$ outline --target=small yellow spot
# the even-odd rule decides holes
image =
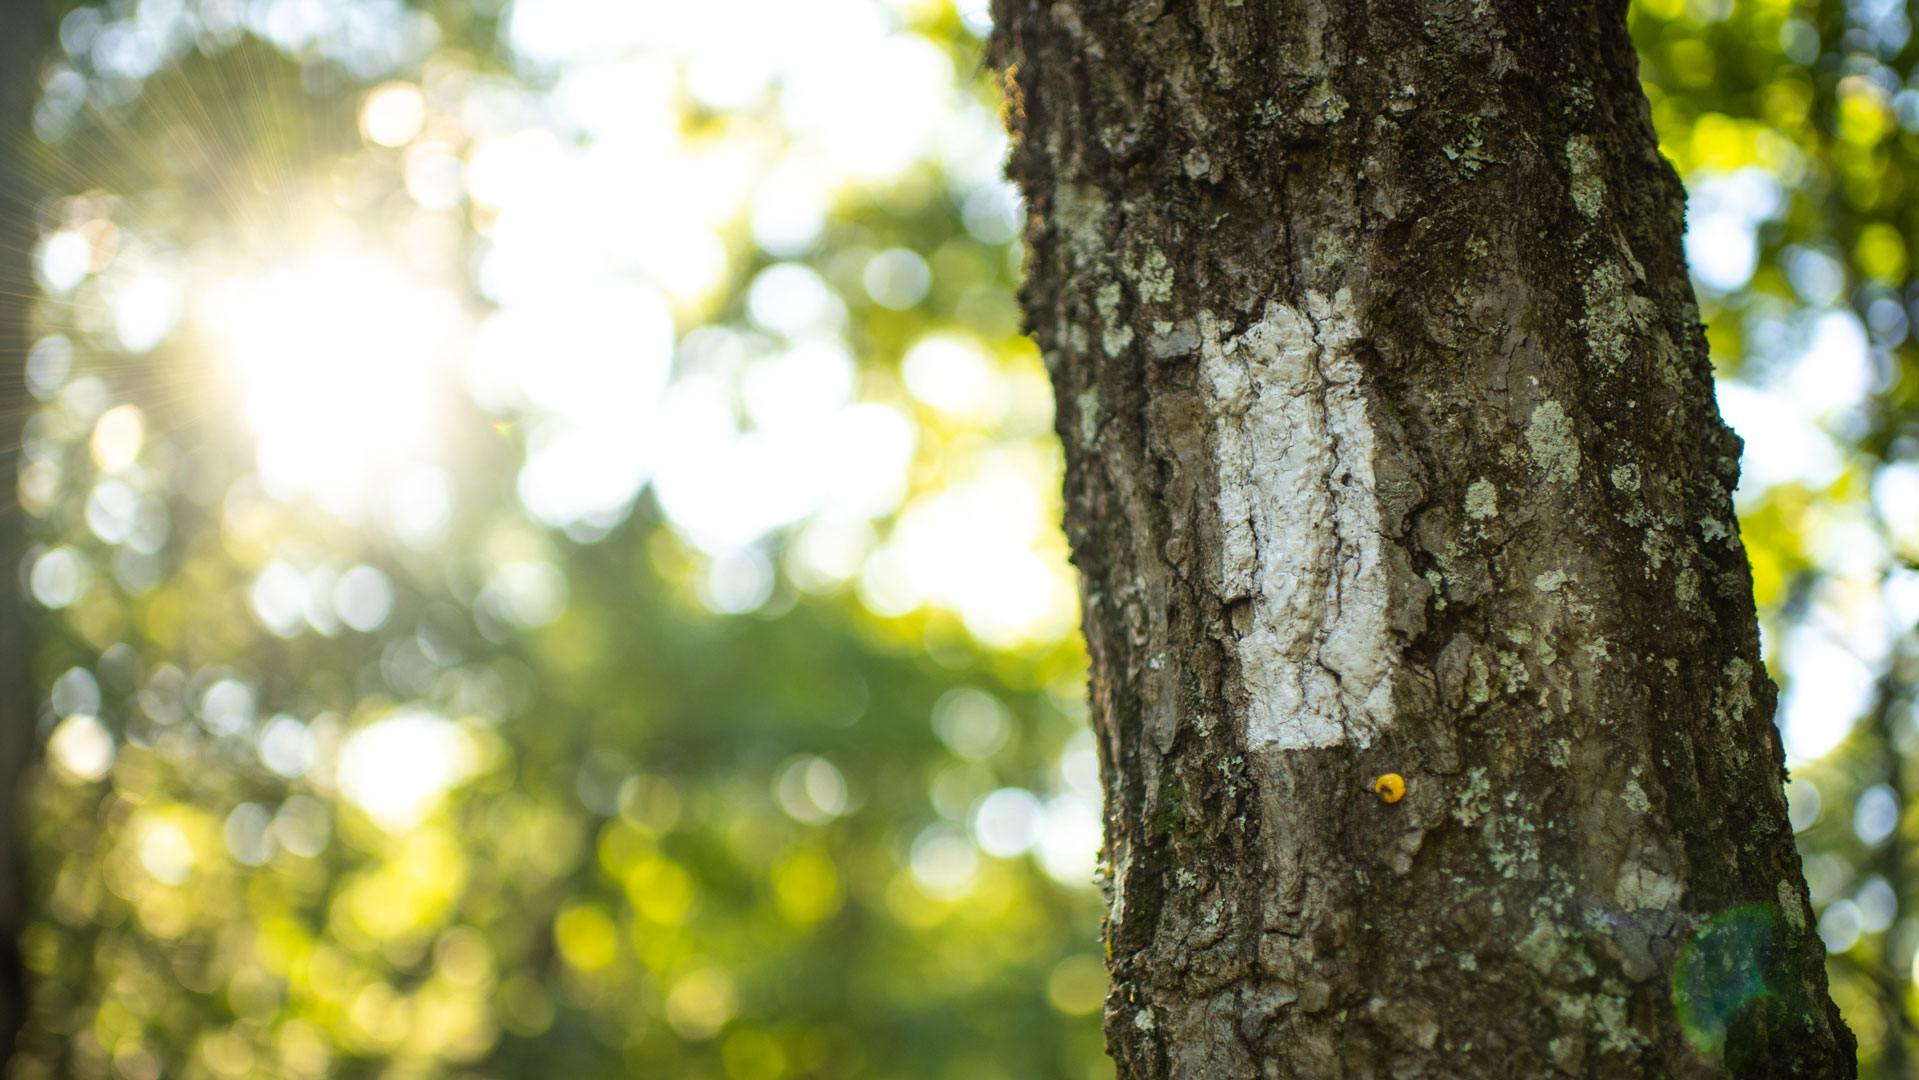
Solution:
[[[1404,796],[1406,784],[1403,778],[1398,773],[1387,773],[1376,778],[1370,788],[1385,803],[1396,803]]]

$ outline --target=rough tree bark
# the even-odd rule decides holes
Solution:
[[[1760,666],[1749,570],[1730,503],[1740,445],[1717,416],[1705,341],[1681,253],[1684,191],[1657,148],[1620,0],[997,0],[995,51],[1016,143],[1010,168],[1031,209],[1025,310],[1053,374],[1067,459],[1067,527],[1079,569],[1107,796],[1109,1043],[1122,1077],[1841,1076],[1853,1073],[1853,1040],[1832,1005],[1786,810],[1772,686]],[[1373,793],[1385,773],[1404,779],[1398,802]]]
[[[0,1069],[10,1060],[26,1015],[28,988],[18,940],[28,912],[22,807],[25,772],[35,750],[37,695],[31,677],[29,611],[18,570],[26,549],[27,523],[17,500],[17,477],[23,425],[33,405],[25,384],[24,359],[29,341],[30,304],[35,292],[30,263],[35,237],[34,211],[39,177],[30,117],[38,91],[40,52],[54,20],[46,5],[19,0],[0,3],[0,566],[5,572],[0,578]]]

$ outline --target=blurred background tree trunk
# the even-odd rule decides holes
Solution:
[[[4,568],[4,585],[0,587],[0,1065],[11,1058],[25,1015],[28,988],[18,940],[26,918],[26,862],[22,813],[25,774],[36,744],[37,693],[31,675],[31,613],[21,585],[21,565],[27,546],[27,521],[17,499],[17,481],[24,422],[33,407],[25,383],[25,357],[31,340],[30,315],[35,288],[30,266],[36,235],[34,216],[40,173],[32,124],[42,49],[51,36],[50,8],[30,0],[0,5],[0,486],[0,567]]]
[[[1681,249],[1685,193],[1657,146],[1620,2],[1540,5],[1454,0],[1358,7],[1316,0],[1250,4],[1001,0],[995,42],[1030,220],[1026,312],[1054,379],[1067,462],[1067,526],[1079,570],[1107,797],[1108,1042],[1123,1077],[1537,1074],[1546,1062],[1567,1075],[1850,1075],[1854,1043],[1828,998],[1824,962],[1787,816],[1773,688],[1760,663],[1750,573],[1730,503],[1741,447],[1716,413],[1707,347]]]

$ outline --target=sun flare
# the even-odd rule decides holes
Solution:
[[[227,373],[237,381],[246,420],[257,441],[257,466],[263,485],[277,498],[310,498],[335,515],[358,519],[389,505],[410,476],[435,467],[443,449],[452,362],[463,323],[458,302],[449,290],[421,279],[392,258],[362,249],[340,248],[310,253],[257,273],[229,276],[210,290],[201,316]]]

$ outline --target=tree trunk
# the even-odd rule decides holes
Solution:
[[[30,117],[38,92],[39,59],[50,17],[40,4],[0,0],[0,1071],[11,1058],[27,1012],[27,981],[18,942],[28,911],[23,803],[26,771],[36,745],[38,695],[32,678],[30,611],[23,594],[21,564],[26,551],[28,523],[18,500],[18,474],[24,422],[35,404],[26,389],[24,359],[30,340],[31,298],[37,293],[30,267],[35,241],[34,209],[40,175]]]
[[[1749,571],[1730,504],[1740,444],[1717,417],[1706,345],[1682,256],[1683,188],[1657,149],[1620,1],[998,0],[995,48],[1016,143],[1011,166],[1031,209],[1025,308],[1055,383],[1067,463],[1067,528],[1084,582],[1084,617],[1107,795],[1108,1043],[1122,1077],[1847,1076],[1854,1042],[1833,1007],[1786,811],[1772,687],[1760,664]]]

